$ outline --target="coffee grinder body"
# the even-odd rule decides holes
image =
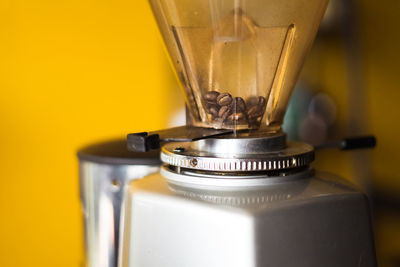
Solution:
[[[120,267],[145,266],[183,267],[207,267],[277,266],[288,267],[292,266],[307,267],[334,266],[376,266],[376,261],[368,202],[365,195],[340,178],[326,173],[315,173],[309,166],[296,173],[276,176],[270,176],[263,174],[250,174],[246,176],[221,175],[217,178],[215,174],[179,169],[164,164],[159,173],[132,182],[127,192],[124,218]]]

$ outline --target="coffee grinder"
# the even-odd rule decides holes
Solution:
[[[149,0],[177,75],[184,89],[187,109],[187,125],[155,132],[128,134],[128,149],[135,151],[146,151],[161,148],[160,156],[163,163],[160,172],[131,182],[126,192],[121,229],[119,267],[143,266],[186,267],[300,266],[309,267],[332,266],[376,266],[374,246],[367,198],[351,185],[331,174],[316,172],[310,165],[314,158],[314,147],[304,143],[287,141],[281,126],[286,107],[306,55],[311,46],[327,4],[326,0]],[[373,138],[345,139],[344,141],[326,146],[339,146],[343,149],[370,147],[376,143]]]

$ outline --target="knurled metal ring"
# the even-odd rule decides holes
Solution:
[[[170,143],[161,148],[161,161],[170,165],[189,169],[209,171],[232,172],[265,171],[281,170],[307,166],[314,160],[314,151],[313,147],[305,143],[289,142],[286,148],[278,151],[253,154],[229,155],[221,153],[217,154],[193,149],[189,142],[184,142],[180,143]]]

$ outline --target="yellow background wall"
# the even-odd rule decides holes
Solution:
[[[79,147],[96,141],[122,136],[130,132],[155,129],[166,127],[168,119],[173,112],[182,107],[182,101],[173,76],[164,53],[155,23],[145,0],[51,0],[0,0],[0,266],[42,266],[80,266],[83,260],[81,216],[78,195],[78,166],[75,154]],[[398,67],[400,61],[398,23],[400,2],[396,0],[380,1],[361,0],[361,29],[364,45],[366,82],[368,94],[368,129],[378,137],[378,147],[372,154],[372,170],[374,182],[383,187],[400,189],[400,176],[396,167],[400,149],[399,126],[399,102],[400,97]],[[346,120],[346,72],[341,58],[343,54],[341,46],[333,43],[324,47],[320,59],[319,72],[326,88],[338,102],[339,120]],[[319,164],[322,168],[351,176],[350,154],[331,153],[322,155]]]
[[[97,141],[125,135],[130,132],[166,127],[168,115],[182,105],[176,84],[163,50],[156,26],[146,1],[130,0],[97,1],[83,0],[0,0],[0,263],[0,267],[17,266],[65,267],[79,266],[83,259],[82,232],[78,191],[78,166],[75,154],[79,147]]]
[[[314,58],[309,57],[306,65],[316,61],[310,68],[309,76],[314,76],[315,84],[329,92],[336,102],[338,110],[338,119],[337,123],[342,133],[353,134],[350,129],[356,124],[364,124],[364,130],[354,134],[372,133],[378,138],[378,145],[374,150],[367,152],[345,152],[325,151],[320,153],[319,163],[321,167],[340,174],[346,177],[365,176],[364,170],[370,173],[370,177],[359,177],[359,179],[372,179],[372,183],[380,189],[394,192],[400,192],[400,174],[397,167],[400,156],[400,78],[399,73],[400,51],[399,17],[400,13],[400,1],[394,0],[379,1],[367,0],[355,0],[356,10],[357,35],[360,39],[360,60],[359,65],[365,98],[364,109],[360,110],[351,107],[351,105],[359,106],[361,104],[349,101],[350,89],[349,82],[351,71],[346,63],[343,41],[332,39],[321,45],[315,45],[311,54]],[[367,161],[356,162],[355,158],[361,156],[371,159],[370,164],[366,164]],[[363,101],[362,97],[354,96],[354,101]]]

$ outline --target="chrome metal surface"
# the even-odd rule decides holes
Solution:
[[[187,171],[183,171],[180,173],[175,172],[166,166],[162,166],[160,171],[162,176],[166,178],[168,182],[176,185],[185,187],[206,189],[214,191],[220,191],[231,190],[236,188],[242,190],[245,188],[249,189],[254,188],[261,189],[267,186],[290,181],[312,177],[315,172],[311,169],[306,169],[294,174],[282,176],[269,176],[266,174],[250,175],[243,175],[239,176],[235,175],[221,175],[210,173],[198,173]]]
[[[128,165],[124,164],[120,165],[99,163],[82,160],[80,162],[80,195],[84,217],[86,260],[86,266],[91,267],[117,267],[118,257],[119,233],[121,208],[124,189],[131,180],[138,179],[155,172],[159,170],[159,166],[145,165]]]
[[[236,151],[240,143],[237,139],[208,139],[192,142],[169,143],[162,147],[161,154],[161,160],[165,163],[174,166],[198,170],[231,172],[246,171],[263,171],[280,170],[300,167],[309,165],[314,159],[314,150],[312,146],[304,143],[292,142],[288,142],[286,148],[279,150],[265,150],[263,153],[261,149],[256,149],[255,153],[249,150],[243,149],[243,154],[231,153],[232,151]],[[210,148],[210,144],[214,144],[219,149],[211,149],[212,151],[204,150]],[[243,146],[248,140],[244,139]],[[230,144],[232,144],[232,150]]]
[[[235,136],[218,138],[211,138],[199,140],[191,144],[191,149],[199,151],[206,151],[210,153],[217,154],[239,155],[250,154],[265,154],[266,151],[276,151],[280,150],[285,149],[286,145],[286,135],[282,133],[275,135],[266,135],[262,136],[256,135],[250,135],[246,133],[242,133]]]
[[[295,196],[302,191],[296,190],[287,191],[283,190],[279,191],[273,186],[265,187],[262,191],[262,189],[255,191],[246,192],[238,191],[230,191],[200,190],[193,190],[193,188],[178,186],[172,183],[169,183],[169,189],[173,192],[186,198],[208,202],[215,204],[224,206],[241,207],[245,207],[249,208],[252,207],[256,207],[262,204],[266,204],[276,202],[287,200]],[[297,189],[296,187],[293,189]]]
[[[242,186],[242,190],[212,190],[184,187],[169,183],[159,173],[133,182],[127,191],[124,225],[125,230],[122,239],[123,248],[120,267],[152,266],[173,267],[254,267],[258,266],[305,267],[351,267],[355,266],[376,267],[376,262],[367,198],[337,177],[330,175],[317,173],[315,177],[250,189]]]

